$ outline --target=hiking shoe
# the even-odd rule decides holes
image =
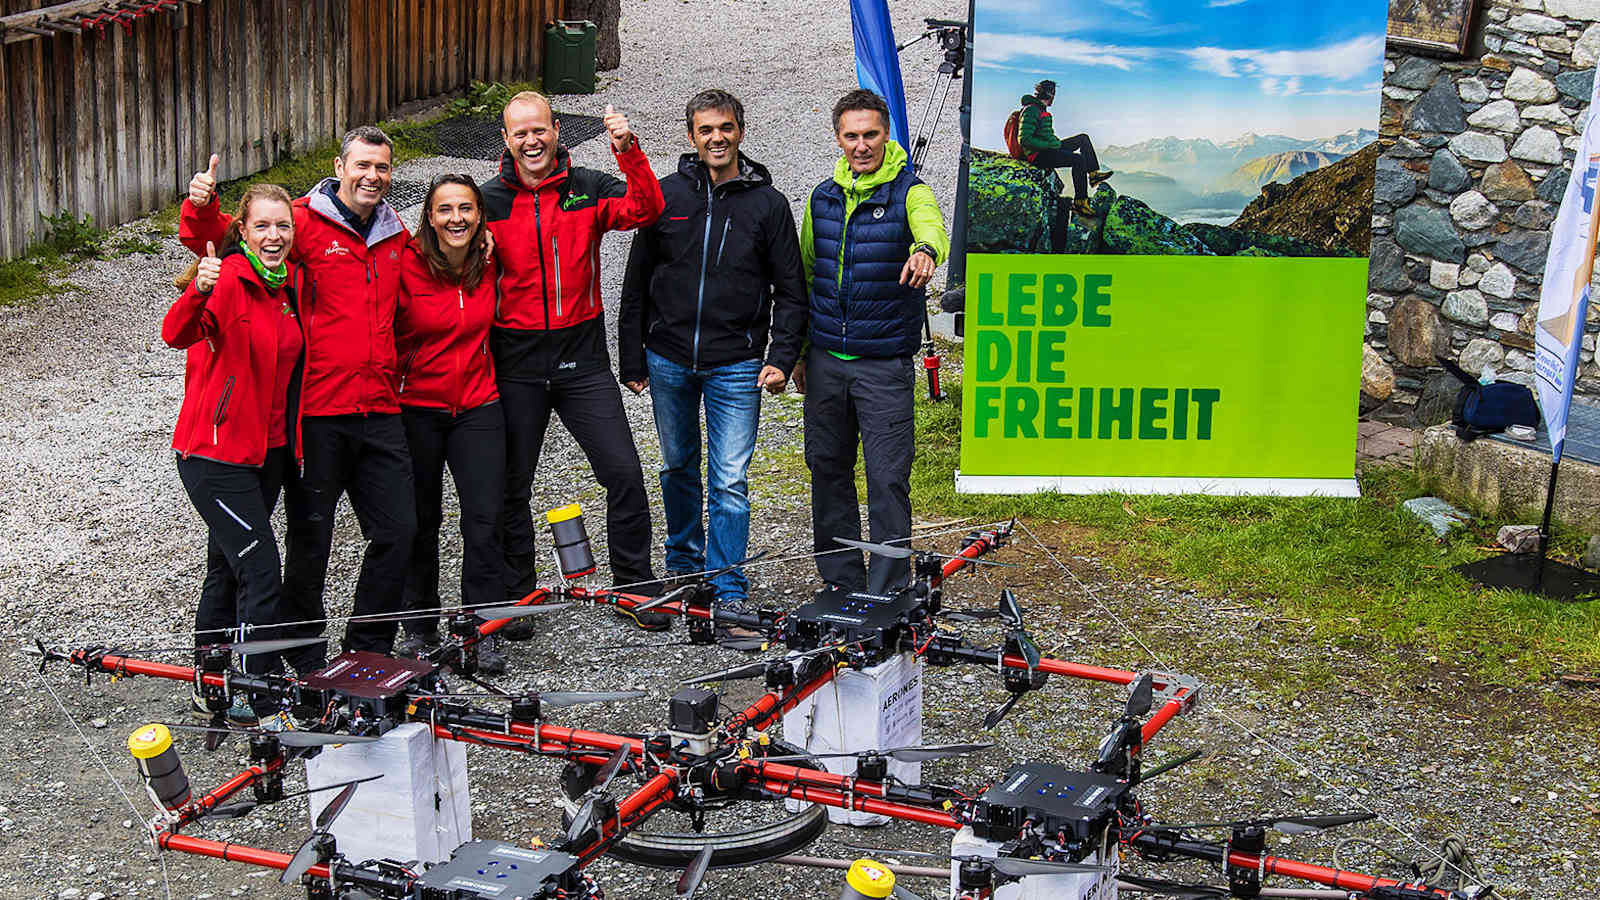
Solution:
[[[235,725],[249,727],[258,725],[258,717],[250,703],[247,694],[239,694],[234,697],[233,703],[227,711],[227,717],[229,722]]]
[[[1083,216],[1093,217],[1095,213],[1087,198],[1077,198],[1072,204],[1071,209],[1075,214]]]
[[[481,674],[494,675],[500,675],[505,673],[507,669],[507,659],[504,653],[504,646],[500,635],[496,633],[481,641],[476,646],[478,669]]]
[[[203,724],[209,724],[213,713],[208,707],[205,699],[198,693],[192,691],[188,712],[190,720]]]
[[[1096,186],[1110,179],[1114,174],[1113,170],[1097,170],[1087,174],[1087,181],[1090,186]]]
[[[536,627],[533,616],[526,616],[510,620],[495,633],[506,641],[522,642],[532,639],[536,634]]]
[[[614,615],[618,618],[629,620],[640,630],[652,632],[661,632],[670,630],[672,626],[673,616],[666,613],[650,611],[639,613],[617,606],[614,608]]]
[[[762,632],[742,626],[718,622],[715,628],[717,643],[752,652],[760,649],[764,646],[766,637]],[[738,615],[749,615],[752,611],[741,598],[731,597],[717,600],[717,612],[719,616],[723,614]]]
[[[436,649],[439,645],[439,639],[437,633],[432,634],[408,635],[399,641],[395,646],[395,656],[400,657],[420,658]]]
[[[260,730],[265,733],[280,733],[299,729],[298,722],[287,712],[281,710],[274,713],[260,718],[259,723]]]

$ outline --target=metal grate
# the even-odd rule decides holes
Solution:
[[[497,116],[457,116],[438,123],[429,130],[440,155],[469,159],[498,160],[505,146],[501,131],[501,119]],[[569,148],[602,134],[605,130],[603,120],[597,117],[566,113],[557,113],[562,143]]]

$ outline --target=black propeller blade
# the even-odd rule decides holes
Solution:
[[[685,685],[727,680],[733,680],[763,676],[768,666],[786,660],[793,662],[812,656],[839,650],[849,645],[843,644],[834,644],[786,656],[747,663],[717,672],[684,680],[679,683]]]
[[[948,560],[957,559],[973,564],[1003,567],[1010,567],[1014,564],[988,560],[980,558],[962,557],[930,551],[918,551],[908,547],[850,539],[839,537],[834,537],[835,542],[857,549],[888,558],[903,559],[918,555],[919,552],[925,555]]]
[[[702,584],[698,582],[681,586],[637,605],[632,608],[633,612],[638,613],[647,612],[656,608],[677,600],[681,597],[693,594]]]
[[[991,710],[985,717],[983,721],[983,726],[986,730],[992,729],[1001,722],[1023,696],[1021,693],[1015,693],[1002,703]]]
[[[1140,775],[1138,779],[1134,781],[1135,785],[1139,784],[1200,758],[1204,755],[1204,751],[1197,750],[1163,764],[1144,771]]]
[[[590,703],[603,703],[634,699],[645,696],[647,692],[638,690],[604,692],[596,691],[566,691],[532,692],[539,700],[541,707],[557,708]],[[503,700],[517,699],[516,695],[472,693],[432,693],[419,696],[431,699]]]
[[[593,824],[595,808],[597,798],[594,794],[586,797],[574,814],[565,833],[565,842],[569,847],[576,843],[579,837],[588,831]]]
[[[626,745],[616,749],[597,773],[591,787],[583,801],[573,815],[565,834],[566,845],[571,846],[594,825],[596,803],[609,783],[621,769],[628,758],[629,749]]]
[[[938,615],[958,622],[970,622],[997,618],[1001,615],[997,609],[954,609],[942,610]]]
[[[629,748],[625,745],[616,749],[596,775],[593,790],[597,792],[603,791],[608,784],[622,768],[629,755]]]
[[[1130,689],[1130,695],[1125,708],[1125,717],[1132,718],[1141,718],[1150,712],[1153,705],[1153,675],[1149,673],[1142,673],[1132,683]]]
[[[887,756],[903,762],[912,763],[935,760],[973,753],[993,747],[992,743],[977,744],[955,744],[912,746],[882,750],[812,754],[797,754],[763,757],[762,761],[777,762],[800,761],[810,759],[817,759],[880,756]]]
[[[239,818],[263,804],[252,799],[235,803],[218,805],[205,813],[205,817]],[[379,779],[384,775],[380,773],[366,777],[324,786],[286,793],[271,802],[275,803],[298,797],[359,784]]]
[[[999,614],[1012,627],[1007,641],[1015,643],[1026,664],[1030,677],[1043,655],[1025,629],[1021,608],[1014,593],[1007,588],[1002,590],[1000,598]]]
[[[298,881],[318,860],[320,839],[348,804],[359,783],[349,783],[324,809],[316,819],[314,831],[298,849],[285,869],[280,876],[280,883],[286,885]]]
[[[675,896],[681,900],[692,900],[708,869],[713,852],[712,846],[706,846],[699,851],[680,877],[676,887]]]
[[[303,730],[293,730],[277,732],[266,732],[260,729],[187,725],[174,723],[164,726],[170,729],[202,732],[212,735],[220,734],[224,737],[234,735],[250,735],[273,734],[282,746],[292,748],[320,747],[341,744],[370,743],[380,740],[378,736],[338,734]]]
[[[1174,825],[1156,824],[1149,826],[1151,830],[1180,830],[1210,828],[1250,828],[1255,827],[1270,828],[1284,834],[1310,834],[1337,827],[1371,820],[1378,817],[1373,813],[1360,813],[1319,816],[1295,816],[1228,822],[1187,823]]]
[[[512,619],[551,612],[561,611],[571,608],[574,604],[568,602],[558,603],[527,605],[510,605],[478,608],[471,611],[478,617],[485,620]]]
[[[277,652],[326,642],[325,637],[310,637],[308,638],[270,639],[208,645],[197,648],[193,645],[121,649],[114,651],[121,655],[141,653],[179,652],[194,652],[198,650],[227,650],[243,655]],[[43,655],[48,653],[40,643],[40,651]]]

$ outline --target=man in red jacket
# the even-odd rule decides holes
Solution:
[[[653,223],[664,208],[659,185],[624,116],[606,107],[605,123],[625,182],[601,171],[572,166],[547,99],[538,93],[524,91],[509,102],[503,116],[505,147],[499,175],[482,184],[487,220],[494,237],[501,270],[502,301],[491,334],[491,346],[507,428],[507,489],[503,526],[508,596],[518,599],[533,588],[535,576],[534,530],[530,508],[533,477],[550,415],[554,411],[584,451],[607,496],[607,540],[613,583],[653,591],[651,523],[641,467],[607,352],[598,266],[599,243],[605,231],[633,229]],[[645,615],[640,627],[670,628],[669,617]],[[512,638],[530,636],[527,629],[508,629]]]
[[[322,634],[324,584],[338,498],[347,491],[367,544],[344,641],[344,649],[389,653],[398,623],[362,619],[398,610],[416,521],[410,463],[397,397],[394,322],[403,249],[411,236],[385,198],[391,182],[393,141],[379,128],[364,125],[345,134],[333,174],[292,204],[296,236],[291,258],[307,270],[300,310],[307,340],[302,392],[303,470],[286,491],[287,529],[282,604],[289,626],[281,630],[287,638]],[[219,242],[232,218],[219,211],[215,188],[218,157],[213,155],[207,171],[196,174],[180,213],[180,239],[199,254],[208,241]],[[320,668],[325,662],[320,644],[286,653],[284,658],[302,675]]]

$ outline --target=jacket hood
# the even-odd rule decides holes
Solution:
[[[304,197],[310,210],[358,237],[357,233],[350,227],[325,190],[330,184],[337,190],[338,180],[329,176],[313,187]],[[365,241],[366,246],[371,247],[404,231],[405,227],[393,207],[384,200],[380,200],[373,213],[374,220]]]
[[[847,191],[869,192],[897,177],[907,164],[908,158],[906,152],[897,141],[891,139],[886,142],[883,162],[877,170],[857,177],[852,171],[846,158],[842,156],[837,160],[833,177],[834,181]]]
[[[771,185],[772,181],[769,171],[764,165],[749,158],[742,151],[738,153],[739,167],[738,175],[723,184],[730,187],[734,185],[747,186]],[[681,155],[678,164],[678,173],[694,181],[697,186],[704,184],[709,170],[699,158],[697,153],[690,152]]]
[[[522,183],[512,152],[508,149],[503,151],[500,160],[499,174],[501,181],[514,190],[529,191],[536,189],[539,185],[529,186]],[[549,175],[540,183],[541,185],[559,177],[564,177],[570,168],[570,156],[566,147],[558,144],[556,150],[556,165]]]
[[[1021,96],[1020,103],[1023,106],[1031,105],[1038,106],[1042,109],[1045,109],[1045,104],[1032,94]]]

